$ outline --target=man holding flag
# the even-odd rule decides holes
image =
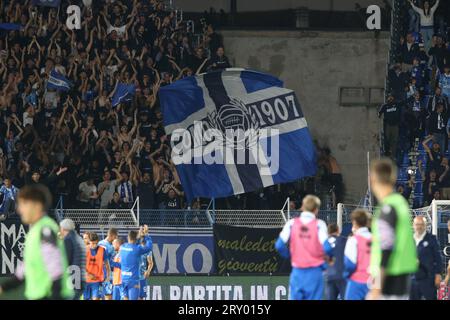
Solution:
[[[121,103],[131,101],[134,95],[135,95],[136,87],[134,84],[129,84],[117,82],[116,86],[112,94],[112,106],[115,107]]]
[[[49,89],[53,89],[59,91],[68,91],[71,89],[72,83],[65,77],[54,69],[53,69],[50,74],[47,83],[47,88]]]

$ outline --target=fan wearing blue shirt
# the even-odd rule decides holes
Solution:
[[[120,248],[119,253],[121,267],[121,271],[123,295],[124,300],[138,300],[140,292],[140,268],[142,255],[147,254],[152,250],[152,240],[148,233],[148,226],[145,225],[139,229],[139,233],[133,230],[128,233],[128,243],[123,244]],[[141,239],[146,244],[139,244],[137,240]]]
[[[2,200],[0,204],[0,217],[3,213],[7,217],[10,213],[14,212],[15,206],[15,200],[19,189],[15,187],[12,183],[12,181],[9,177],[5,177],[7,178],[4,178],[3,184],[0,188],[0,196]]]

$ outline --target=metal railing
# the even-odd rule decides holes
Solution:
[[[122,228],[132,228],[145,224],[152,228],[153,227],[196,228],[210,228],[214,223],[253,228],[281,228],[291,218],[298,216],[300,211],[289,211],[289,198],[287,198],[283,207],[281,210],[230,210],[216,209],[213,199],[206,209],[146,209],[140,207],[140,199],[138,197],[130,209],[65,209],[61,198],[55,209],[48,212],[59,221],[65,218],[69,218],[82,228],[98,228],[103,229],[111,227]],[[320,210],[318,217],[328,223],[338,223],[338,214],[336,210]]]
[[[171,209],[140,209],[140,225],[146,224],[150,227],[182,227],[199,228],[210,227],[211,223],[208,217],[208,210],[192,209],[179,210]]]
[[[58,220],[68,218],[74,221],[76,225],[84,227],[133,227],[139,226],[139,223],[132,209],[55,209],[55,215]]]
[[[216,210],[214,214],[214,222],[218,224],[224,224],[232,226],[253,227],[251,228],[266,227],[264,228],[282,227],[286,222],[284,214],[281,210]]]

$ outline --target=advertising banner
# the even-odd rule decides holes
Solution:
[[[151,276],[149,280],[149,285],[146,289],[148,300],[249,300],[286,300],[288,297],[288,290],[289,276]]]
[[[290,265],[289,261],[282,258],[276,251],[274,245],[277,238],[280,232],[279,228],[255,228],[237,227],[225,225],[215,224],[213,229],[214,235],[216,270],[219,275],[232,274],[288,274],[290,271]]]
[[[214,262],[214,241],[211,229],[204,230],[181,228],[165,228],[161,229],[153,229],[150,233],[153,243],[154,274],[185,274],[183,273],[194,274],[196,273],[205,274],[215,273]]]

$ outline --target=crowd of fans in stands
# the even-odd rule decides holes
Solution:
[[[141,208],[181,208],[183,204],[183,192],[175,169],[169,158],[170,146],[163,129],[162,116],[157,95],[159,88],[185,76],[230,66],[223,49],[221,37],[210,25],[198,43],[194,43],[196,38],[188,32],[186,23],[178,19],[175,11],[167,10],[160,0],[135,0],[131,2],[99,0],[87,7],[80,1],[64,1],[59,8],[33,6],[30,1],[9,0],[0,2],[0,23],[21,24],[20,30],[3,30],[0,39],[0,146],[0,175],[4,181],[0,191],[2,198],[2,211],[8,211],[13,204],[17,189],[26,183],[40,182],[49,185],[56,196],[65,194],[65,206],[87,208],[127,208],[141,195]],[[62,13],[68,4],[78,4],[82,10],[81,30],[68,30]],[[111,100],[118,82],[135,85],[136,92],[133,100],[112,107]],[[47,82],[53,69],[70,81],[73,87],[67,92],[47,88]]]
[[[450,199],[450,178],[448,162],[448,141],[450,137],[449,109],[450,95],[450,53],[448,25],[441,19],[435,19],[435,12],[442,6],[446,6],[448,11],[448,3],[436,1],[409,1],[410,5],[409,18],[407,22],[407,33],[400,41],[400,50],[397,54],[398,59],[392,66],[388,73],[389,96],[386,102],[379,110],[379,116],[384,115],[384,151],[401,165],[405,154],[412,150],[414,146],[422,143],[427,155],[427,159],[418,159],[417,165],[419,172],[418,176],[424,181],[423,188],[423,202],[414,206],[428,205],[433,199]],[[415,185],[415,173],[412,173],[407,184],[399,186],[399,190],[408,198]]]
[[[9,0],[0,2],[0,23],[20,25],[18,30],[0,30],[0,175],[2,182],[0,215],[14,212],[14,200],[18,189],[26,183],[43,183],[52,189],[55,203],[62,195],[65,208],[129,208],[139,195],[142,209],[164,209],[199,208],[208,203],[198,200],[191,204],[185,202],[182,186],[170,157],[170,144],[164,131],[158,97],[158,89],[186,76],[232,66],[224,52],[222,37],[208,23],[200,37],[194,36],[186,22],[179,20],[176,12],[165,7],[161,0],[134,0],[130,3],[123,1],[97,0],[87,7],[80,1],[63,1],[60,8],[33,6],[31,0]],[[289,195],[300,201],[302,196],[316,187],[308,179],[283,186],[276,186],[248,194],[218,200],[215,207],[231,209],[259,209],[280,208]],[[322,154],[321,165],[329,187],[340,197],[342,193],[342,178],[336,164],[330,164],[329,151]],[[118,83],[135,85],[136,91],[132,100],[113,107],[112,99]],[[66,16],[62,14],[70,4],[79,5],[82,11],[81,29],[69,30],[65,23]],[[54,90],[46,85],[53,70],[73,83],[69,91]]]

